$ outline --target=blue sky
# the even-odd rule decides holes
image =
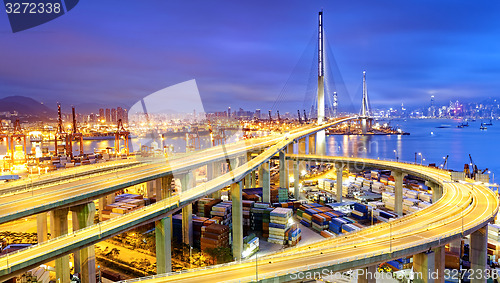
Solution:
[[[498,96],[500,84],[500,1],[294,1],[170,1],[146,0],[82,1],[69,13],[51,22],[26,31],[12,34],[5,11],[0,11],[0,96],[25,95],[50,104],[57,101],[70,104],[93,103],[112,106],[118,104],[130,106],[142,97],[171,85],[196,78],[206,111],[214,111],[242,107],[246,109],[270,109],[289,79],[285,92],[286,102],[280,102],[275,108],[293,112],[304,107],[308,79],[315,76],[311,68],[314,58],[314,50],[308,46],[317,29],[317,12],[324,9],[326,35],[350,98],[357,108],[360,103],[361,72],[367,70],[370,99],[373,105],[410,105],[427,104],[431,94],[443,102],[452,99],[478,100]],[[339,93],[342,102],[349,100],[347,94]],[[336,83],[340,79],[334,71]]]

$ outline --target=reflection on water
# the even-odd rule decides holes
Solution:
[[[442,164],[445,155],[450,155],[448,161],[450,169],[462,170],[464,163],[469,163],[468,153],[470,153],[474,161],[480,169],[488,168],[494,172],[500,172],[500,166],[498,161],[500,157],[500,151],[496,145],[500,137],[500,124],[491,126],[486,130],[479,130],[481,121],[469,122],[470,127],[460,128],[455,127],[462,122],[458,120],[410,120],[393,122],[392,125],[399,124],[404,131],[411,132],[408,136],[393,135],[389,136],[346,136],[336,135],[327,137],[327,154],[334,155],[388,159],[396,160],[396,155],[401,160],[415,163],[415,152],[423,155],[417,155],[417,162]],[[108,147],[114,147],[114,140],[87,141],[84,144],[84,151],[88,153]],[[184,152],[186,147],[186,140],[182,137],[164,139],[163,146],[173,145],[176,152]],[[141,145],[149,145],[152,140],[135,138],[131,140],[131,150],[138,151]],[[200,143],[202,148],[207,148],[210,144],[209,136],[201,136]],[[0,155],[5,154],[7,146],[5,140],[0,146]],[[231,134],[233,140],[242,136],[240,132]],[[451,128],[436,128],[442,124],[451,124]],[[50,150],[54,149],[54,143],[45,143]],[[157,144],[162,148],[162,139],[156,139]],[[73,148],[75,152],[79,151],[76,142]]]

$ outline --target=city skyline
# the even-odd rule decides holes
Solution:
[[[96,5],[89,3],[80,3],[71,14],[25,32],[12,34],[5,16],[0,23],[0,36],[4,51],[0,56],[0,97],[19,95],[31,97],[49,105],[58,101],[69,104],[93,103],[97,108],[115,105],[130,106],[143,97],[162,88],[193,78],[197,80],[202,101],[207,112],[219,111],[228,107],[250,109],[272,109],[282,89],[305,53],[309,42],[316,32],[317,11],[324,9],[326,35],[338,67],[355,110],[359,109],[361,72],[367,69],[370,98],[374,105],[413,105],[426,102],[432,94],[436,97],[436,101],[485,99],[496,96],[499,56],[499,42],[496,35],[500,29],[500,22],[494,17],[500,9],[498,2],[481,5],[465,3],[430,2],[410,3],[390,2],[383,4],[363,2],[363,9],[348,3],[324,1],[309,3],[297,1],[288,6],[281,2],[221,3],[167,3],[155,2],[147,8],[137,3],[110,2]],[[307,70],[299,80],[289,87],[300,86],[305,89],[290,93],[280,110],[293,113],[305,103],[306,87],[300,80],[307,81],[311,60],[306,60]],[[345,97],[345,93],[340,93],[339,98]]]

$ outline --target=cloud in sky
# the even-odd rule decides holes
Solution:
[[[290,76],[316,31],[317,11],[324,9],[327,38],[355,106],[359,104],[361,93],[355,93],[361,82],[361,71],[367,70],[371,104],[426,104],[432,90],[438,100],[484,98],[497,95],[500,84],[500,1],[314,1],[292,0],[266,1],[126,1],[110,0],[106,1],[83,1],[67,15],[51,22],[24,32],[12,34],[5,13],[0,11],[0,96],[24,95],[49,103],[61,102],[75,104],[91,101],[112,106],[118,104],[132,105],[140,98],[171,85],[196,78],[206,111],[219,111],[231,107],[270,109],[289,78],[301,78],[288,83],[294,86],[283,109],[293,113],[302,106],[311,69],[314,53],[299,69],[299,75]]]

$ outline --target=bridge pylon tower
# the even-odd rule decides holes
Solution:
[[[320,11],[318,17],[318,78],[317,101],[317,124],[320,125],[324,123],[325,115],[324,82],[325,67],[324,64],[325,59],[324,52],[324,40],[323,17],[323,11]],[[320,155],[326,155],[326,134],[324,129],[316,133],[316,153]]]
[[[366,134],[371,127],[367,126],[371,121],[370,114],[371,110],[369,104],[367,89],[366,82],[366,71],[363,71],[363,91],[362,104],[359,118],[360,118],[361,122],[362,134]]]

